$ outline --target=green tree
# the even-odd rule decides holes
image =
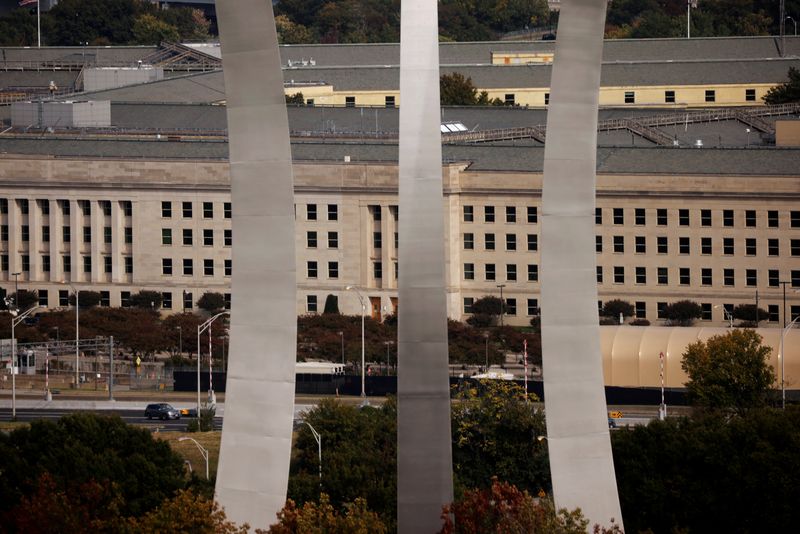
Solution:
[[[748,322],[754,322],[768,319],[769,315],[767,311],[759,308],[754,304],[742,304],[734,307],[731,315],[736,319]]]
[[[305,105],[305,100],[302,92],[298,92],[292,95],[285,95],[286,104],[297,105]]]
[[[688,346],[682,360],[682,368],[689,377],[686,387],[690,402],[694,405],[714,410],[722,410],[740,414],[752,409],[767,406],[770,394],[770,389],[775,381],[775,376],[768,362],[771,348],[761,345],[762,337],[754,331],[746,329],[736,329],[724,335],[714,336],[705,342],[699,341]]]
[[[497,324],[498,318],[503,308],[503,303],[500,298],[492,296],[485,296],[473,302],[472,311],[472,316],[467,319],[467,323],[476,327],[482,327],[493,326]]]
[[[136,44],[149,45],[156,45],[163,41],[176,42],[180,40],[180,35],[176,27],[161,20],[150,14],[143,14],[135,19],[133,26],[133,39]]]
[[[702,317],[702,307],[698,304],[689,300],[684,300],[669,304],[665,308],[663,313],[668,325],[675,326],[691,326],[695,319]]]
[[[536,493],[550,488],[549,464],[546,443],[536,438],[546,434],[544,415],[534,404],[535,396],[530,396],[530,402],[525,402],[523,389],[512,382],[496,380],[482,380],[478,386],[467,384],[456,393],[452,411],[453,459],[454,478],[459,488],[490,488],[493,476],[526,490]]]
[[[763,98],[765,103],[773,105],[778,104],[800,102],[800,70],[794,67],[790,67],[788,73],[788,81],[771,88]]]
[[[341,507],[344,513],[339,513],[330,502],[328,494],[322,493],[318,503],[309,501],[298,507],[293,500],[288,499],[286,505],[278,514],[278,523],[269,527],[268,534],[309,534],[313,533],[338,534],[384,534],[388,532],[385,525],[378,515],[367,508],[367,501],[363,498],[357,498],[351,503],[344,503]]]
[[[225,300],[223,294],[216,292],[208,292],[203,294],[197,302],[198,307],[210,313],[215,313],[225,308]]]
[[[140,534],[158,534],[168,532],[183,532],[197,534],[247,534],[250,526],[246,525],[237,526],[227,519],[223,509],[213,500],[209,500],[190,491],[180,490],[173,498],[166,500],[157,508],[138,518],[131,518],[127,526],[128,532]]]
[[[100,303],[102,297],[100,293],[96,291],[80,291],[78,299],[79,306],[82,310],[95,307]],[[69,303],[71,306],[75,306],[76,298],[75,292],[69,296]]]
[[[160,309],[162,302],[162,296],[161,292],[144,290],[130,296],[130,300],[131,306],[138,308],[155,310]]]
[[[12,293],[6,297],[8,300],[9,305],[7,307],[3,301],[3,309],[17,309],[21,311],[24,311],[38,304],[38,294],[34,291],[21,290],[17,293]]]
[[[326,298],[323,314],[339,314],[338,301],[338,297],[335,295],[329,294]]]
[[[476,105],[478,98],[478,92],[470,77],[466,78],[460,73],[456,72],[440,75],[440,99],[441,105],[449,106],[462,105]]]
[[[207,40],[210,36],[210,31],[211,23],[205,16],[202,10],[183,7],[176,7],[170,6],[170,8],[158,12],[157,16],[166,23],[176,28],[181,41],[202,41]]]
[[[624,317],[631,317],[634,313],[634,306],[629,302],[619,299],[614,299],[604,303],[601,314],[602,316],[617,319],[619,318],[620,314]]]
[[[275,15],[276,28],[278,35],[278,39],[281,44],[301,44],[313,42],[313,33],[305,26],[294,22],[286,15]]]

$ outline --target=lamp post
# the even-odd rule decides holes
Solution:
[[[784,356],[784,340],[786,332],[796,323],[800,320],[800,315],[792,320],[787,326],[783,328],[781,335],[779,351],[780,366],[781,380],[781,387],[782,409],[785,409],[785,393]]]
[[[340,338],[341,342],[341,349],[342,363],[344,366],[345,362],[344,341],[343,336],[343,331],[339,331],[338,334]]]
[[[488,344],[489,334],[488,332],[484,332],[485,344],[485,368],[483,372],[488,373],[489,366],[488,357]]]
[[[364,299],[360,291],[355,286],[346,286],[345,290],[353,290],[357,294],[361,307],[361,383],[361,391],[362,405],[367,405],[368,403],[365,393],[365,326],[364,326],[366,306]]]
[[[209,478],[209,451],[197,442],[194,438],[183,436],[178,439],[179,442],[187,440],[191,440],[195,444],[199,450],[206,464],[206,475],[207,481]],[[199,418],[199,412],[198,415]]]
[[[12,317],[11,326],[11,334],[12,356],[11,366],[12,378],[12,420],[16,420],[16,390],[15,379],[18,367],[16,342],[15,337],[15,330],[16,326],[35,310],[41,306],[34,306],[20,314],[18,309],[8,309]],[[6,300],[7,307],[10,301]]]
[[[200,366],[201,352],[200,337],[203,332],[211,327],[211,324],[218,318],[224,315],[229,315],[230,311],[224,311],[213,316],[197,327],[197,416],[199,419],[201,410],[200,389]],[[209,387],[209,396],[213,396],[213,390],[210,382]],[[209,358],[211,356],[209,352]]]
[[[793,22],[794,28],[794,36],[797,36],[797,21],[790,16],[786,16],[786,19],[790,20]]]
[[[75,338],[76,355],[75,376],[75,386],[78,390],[80,386],[79,375],[79,353],[80,355],[79,346],[79,289],[67,282],[61,282],[72,288],[75,294],[76,337]]]
[[[179,325],[176,327],[179,333],[179,354],[182,358],[182,327]]]
[[[18,305],[19,298],[18,291],[18,276],[22,274],[21,272],[14,272],[16,273],[11,273],[15,280],[15,288],[14,303]]]
[[[690,37],[690,19],[691,17],[690,12],[691,8],[697,8],[698,2],[698,0],[687,0],[687,39],[691,38]]]
[[[782,326],[786,328],[786,285],[790,283],[789,281],[779,281],[778,283],[782,286],[783,298],[783,317]]]
[[[724,305],[715,305],[714,307],[715,309],[720,308],[723,310],[723,316],[727,318],[729,322],[729,327],[733,329],[733,321],[734,319],[732,315],[727,309]]]
[[[321,436],[314,428],[310,423],[306,422],[305,423],[309,428],[311,430],[312,434],[318,445],[319,472],[319,478],[320,492],[322,489],[322,466],[321,443]]]
[[[504,314],[505,307],[503,297],[503,289],[505,286],[505,284],[500,284],[496,286],[500,289],[500,325],[502,328],[503,324]]]

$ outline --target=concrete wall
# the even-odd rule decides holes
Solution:
[[[84,91],[88,92],[108,89],[150,82],[163,79],[163,68],[159,67],[145,66],[140,68],[126,67],[110,67],[88,68],[84,70]]]

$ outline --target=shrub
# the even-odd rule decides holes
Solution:
[[[702,307],[695,302],[688,300],[683,300],[667,305],[664,311],[664,316],[667,320],[667,324],[671,326],[691,326],[695,319],[702,317]]]
[[[618,299],[614,299],[604,303],[601,313],[602,316],[618,319],[621,313],[625,317],[629,317],[634,315],[634,306],[629,302]]]
[[[208,292],[203,294],[197,302],[198,307],[210,313],[216,312],[222,310],[225,306],[225,301],[224,297],[221,293],[213,292]]]

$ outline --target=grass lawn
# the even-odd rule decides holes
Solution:
[[[182,437],[188,437],[194,439],[203,447],[209,451],[209,468],[210,476],[213,480],[216,474],[220,448],[221,432],[217,431],[209,432],[197,432],[193,433],[171,432],[166,432],[153,434],[154,438],[160,439],[168,442],[174,451],[181,455],[184,459],[189,461],[195,473],[202,477],[205,472],[205,462],[200,451],[195,443],[189,439],[182,441],[178,441]]]

